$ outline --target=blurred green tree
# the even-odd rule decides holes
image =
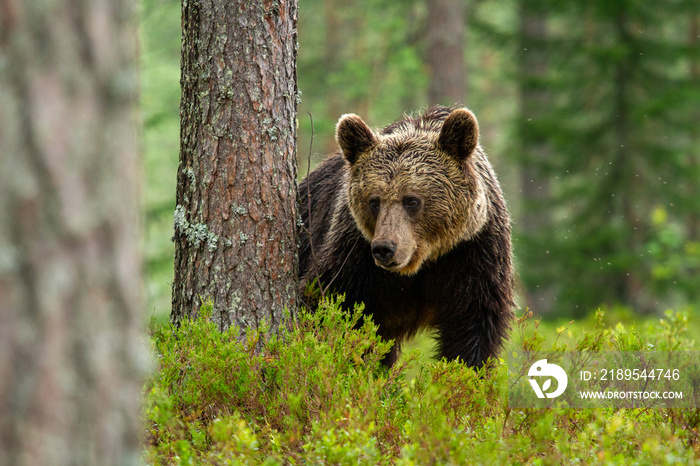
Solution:
[[[552,103],[552,93],[548,86],[549,59],[547,9],[543,3],[530,0],[518,0],[517,55],[518,114],[515,124],[515,139],[520,167],[520,202],[523,207],[521,221],[517,222],[516,236],[519,240],[519,258],[525,266],[520,274],[524,279],[521,294],[526,306],[543,314],[554,312],[554,300],[556,296],[557,284],[553,281],[538,280],[540,274],[548,267],[547,252],[548,246],[546,241],[542,241],[542,231],[548,231],[553,223],[548,204],[551,194],[549,178],[540,168],[553,154],[548,133],[541,123],[543,119],[548,117]]]
[[[527,160],[529,170],[536,169],[542,177],[549,178],[550,200],[541,199],[553,220],[551,224],[532,234],[549,247],[541,263],[531,268],[524,264],[520,271],[530,289],[540,283],[556,283],[559,290],[557,307],[560,312],[579,314],[601,304],[625,304],[641,311],[651,311],[669,303],[671,290],[655,279],[654,272],[658,260],[650,251],[650,245],[659,241],[658,230],[651,222],[654,208],[662,208],[686,245],[698,241],[689,218],[696,218],[700,208],[697,133],[697,111],[700,100],[700,84],[692,71],[699,52],[696,38],[690,38],[698,1],[676,1],[672,8],[665,4],[633,0],[610,1],[600,0],[589,2],[561,2],[549,10],[551,36],[547,41],[549,65],[545,83],[551,95],[551,108],[547,114],[522,116],[532,120],[530,138],[535,139],[547,134],[551,148],[550,156]],[[686,266],[673,271],[676,292],[682,292],[684,300],[698,298],[698,289],[684,286],[693,274]],[[525,211],[521,220],[526,223],[530,211]]]

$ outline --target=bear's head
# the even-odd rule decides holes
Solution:
[[[440,108],[417,119],[407,119],[376,132],[369,128],[361,118],[353,114],[342,115],[336,127],[336,139],[349,166],[347,195],[350,209],[358,228],[371,244],[371,253],[377,265],[387,270],[406,275],[413,275],[428,261],[434,260],[454,248],[458,243],[471,238],[481,230],[487,220],[488,202],[483,181],[480,176],[480,164],[488,164],[478,144],[478,123],[472,112],[464,108],[454,110]]]

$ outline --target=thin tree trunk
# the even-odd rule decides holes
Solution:
[[[547,74],[548,59],[545,44],[547,37],[547,23],[545,13],[532,10],[532,5],[525,0],[519,2],[519,27],[520,31],[519,63],[520,85],[519,94],[521,139],[522,149],[525,157],[520,169],[521,177],[521,198],[523,205],[523,219],[519,223],[520,232],[527,237],[533,239],[543,234],[551,225],[550,210],[545,207],[550,198],[550,186],[547,177],[543,175],[542,165],[551,155],[551,149],[546,139],[541,136],[533,125],[546,116],[551,104],[550,94],[543,82]],[[524,294],[528,307],[543,315],[552,312],[555,296],[555,292],[550,283],[530,283]],[[534,241],[529,250],[530,267],[546,264],[548,260],[547,251],[536,246],[539,241]]]
[[[450,105],[463,104],[465,100],[466,74],[464,56],[465,20],[465,9],[466,3],[462,0],[427,0],[428,11],[427,30],[427,55],[426,59],[430,72],[430,77],[428,89],[428,99],[430,105],[441,104]]]
[[[337,0],[324,0],[323,6],[326,30],[325,34],[324,53],[324,70],[330,75],[338,73],[341,67],[341,55],[342,47],[347,45],[344,37],[342,25],[342,19],[340,18]],[[326,103],[327,108],[326,113],[326,117],[331,121],[336,121],[343,113],[347,113],[349,110],[343,108],[341,92],[336,92],[330,91],[327,96]],[[324,154],[329,154],[338,151],[334,132],[328,131],[322,139],[323,143],[320,148],[320,152]]]
[[[641,250],[646,237],[648,228],[646,224],[635,211],[635,205],[643,195],[637,195],[640,183],[633,181],[634,166],[631,162],[634,153],[639,153],[634,148],[635,143],[630,136],[632,123],[631,106],[633,91],[631,87],[632,77],[638,66],[637,54],[632,52],[634,46],[626,6],[620,4],[615,19],[615,27],[619,42],[624,45],[623,50],[629,50],[625,55],[616,61],[613,85],[614,93],[614,124],[613,128],[614,144],[610,168],[609,199],[608,210],[609,216],[608,221],[614,222],[616,218],[624,218],[629,226],[629,233],[623,238],[619,239],[615,249],[620,252],[629,251],[634,254]],[[617,290],[617,299],[621,302],[630,304],[639,312],[652,312],[654,308],[649,296],[645,294],[643,281],[638,270],[629,269],[625,272],[619,272],[608,284]],[[619,188],[625,187],[626,195],[616,195]]]
[[[136,30],[131,0],[98,0],[91,2],[0,0],[0,323],[0,464],[38,465],[97,464],[138,464],[140,455],[139,426],[141,381],[148,355],[144,346],[139,245],[138,175],[140,171],[134,113],[136,98]]]
[[[296,0],[274,1],[222,1],[202,2],[183,0],[183,35],[181,65],[181,148],[178,175],[174,240],[176,244],[172,317],[174,321],[197,315],[202,301],[211,300],[214,307],[213,319],[224,329],[233,323],[242,329],[259,325],[264,318],[275,327],[282,321],[284,308],[294,311],[298,300],[297,257],[296,115],[297,99],[296,72]]]

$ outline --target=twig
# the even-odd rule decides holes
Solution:
[[[311,207],[311,198],[309,177],[311,164],[311,157],[315,131],[314,130],[313,117],[311,112],[307,111],[310,119],[311,129],[311,135],[308,154],[307,152],[307,171],[306,175],[307,187],[307,191],[308,229],[305,225],[303,227],[308,236],[312,259],[311,263],[316,274],[316,278],[321,294],[321,299],[325,298],[325,290],[321,284],[320,277],[317,265],[317,257],[313,242],[313,238],[310,230],[312,222]]]
[[[339,269],[325,288],[325,290],[322,288],[319,280],[319,287],[321,287],[321,293],[323,298],[324,296],[325,291],[326,289],[327,290],[336,278],[337,278],[344,267],[355,247],[360,238],[359,236],[358,236],[353,244],[353,245],[348,253],[345,258]]]
[[[310,172],[312,150],[314,139],[314,132],[313,117],[310,111],[308,113],[311,125],[311,135],[309,149],[307,156],[307,171],[306,175],[307,183],[307,199],[308,219],[309,229],[305,225],[301,225],[308,235],[312,258],[312,264],[316,275],[316,279],[318,284],[322,299],[326,297],[326,293],[331,285],[339,275],[347,262],[356,245],[359,240],[358,236],[349,251],[340,267],[336,273],[326,286],[324,287],[321,281],[319,270],[317,266],[317,258],[310,229],[312,221],[311,218],[311,201],[310,184],[308,180]]]

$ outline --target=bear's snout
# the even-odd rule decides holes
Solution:
[[[395,253],[397,248],[397,244],[395,242],[387,240],[376,240],[371,243],[371,252],[374,258],[382,265],[389,265]]]

